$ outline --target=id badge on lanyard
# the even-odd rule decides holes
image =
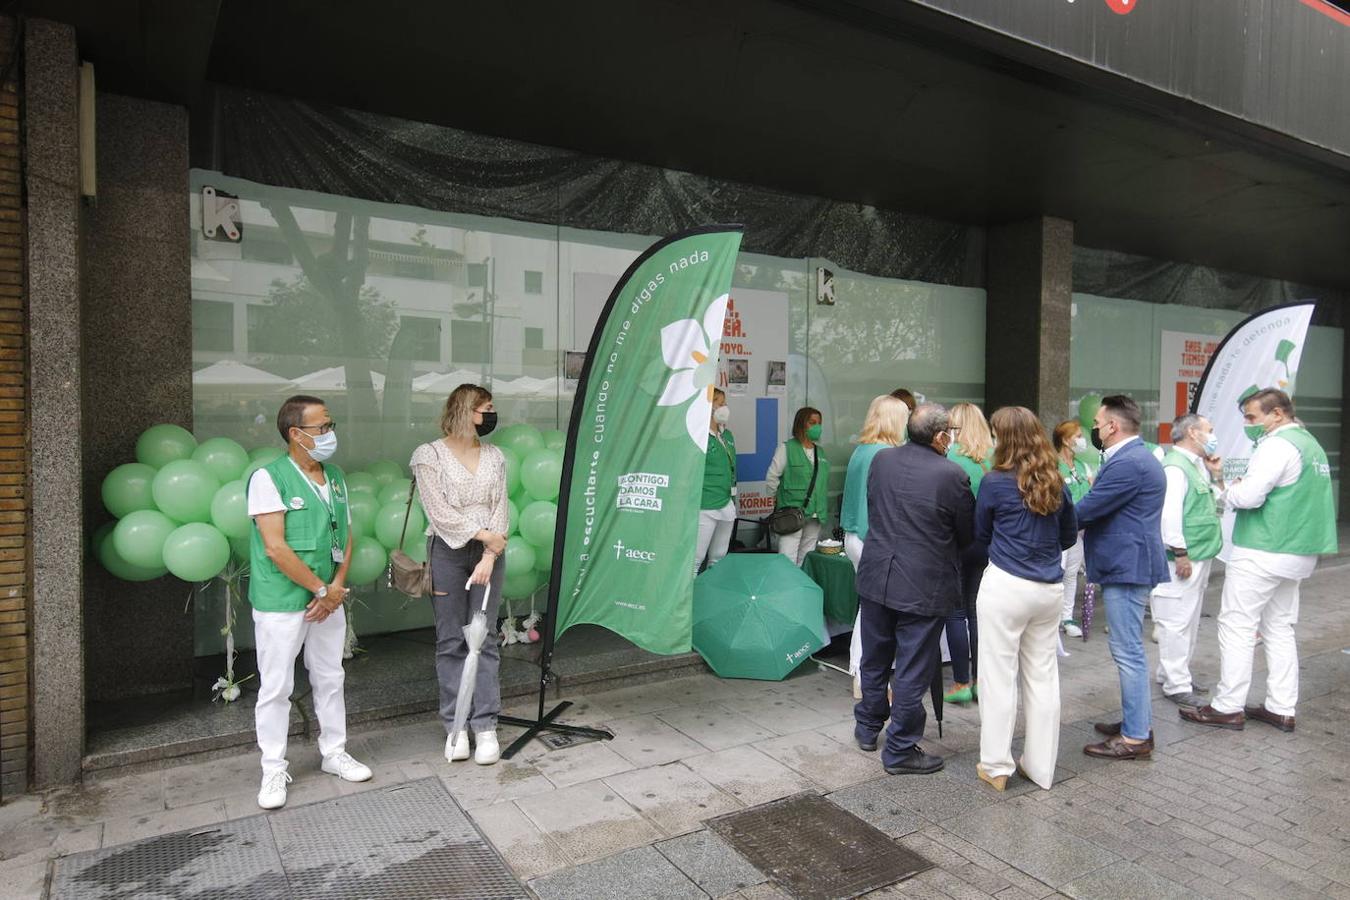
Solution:
[[[338,547],[338,531],[335,504],[331,499],[333,489],[331,479],[328,484],[330,499],[325,499],[319,486],[296,464],[296,468],[309,485],[314,495],[329,513],[331,548],[331,557],[333,562],[340,565],[345,560],[345,548]],[[293,459],[291,464],[295,465]]]

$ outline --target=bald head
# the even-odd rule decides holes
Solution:
[[[917,406],[910,417],[907,429],[910,442],[931,447],[937,438],[949,428],[950,420],[947,408],[938,403],[925,403]]]

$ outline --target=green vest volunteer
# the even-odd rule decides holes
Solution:
[[[707,441],[701,505],[702,510],[721,510],[733,499],[736,482],[736,448],[733,433],[729,430],[723,429],[720,434],[709,433]]]
[[[1061,458],[1059,462],[1059,471],[1069,491],[1072,500],[1076,505],[1087,494],[1091,487],[1090,474],[1087,465],[1081,460],[1074,457],[1072,468]]]
[[[1185,478],[1187,486],[1182,505],[1182,532],[1188,557],[1193,563],[1217,557],[1223,545],[1222,531],[1215,498],[1208,474],[1200,469],[1202,463],[1176,449],[1166,452],[1163,462],[1164,467],[1179,470]],[[1169,559],[1175,558],[1169,550]]]
[[[310,480],[289,456],[283,456],[264,467],[285,507],[285,541],[303,563],[326,584],[332,581],[348,542],[349,524],[345,481],[341,471],[336,465],[322,464],[326,485],[320,486]],[[309,590],[288,578],[268,556],[260,530],[255,527],[251,535],[249,600],[254,609],[272,612],[302,612],[313,598]]]
[[[816,464],[808,455],[800,441],[793,437],[784,443],[786,458],[776,494],[776,506],[781,507],[801,507],[808,519],[817,519],[823,522],[827,517],[827,489],[830,465],[818,443],[814,446],[818,467],[812,489],[812,474]],[[810,498],[806,496],[810,489]]]
[[[1288,443],[1297,452],[1299,473],[1295,482],[1274,486],[1259,506],[1238,509],[1233,534],[1234,546],[1273,553],[1307,556],[1336,553],[1338,548],[1334,502],[1327,455],[1314,437],[1302,425],[1288,425],[1266,435],[1261,441],[1249,467],[1249,476],[1266,444],[1270,442]],[[1237,484],[1230,491],[1239,489]]]

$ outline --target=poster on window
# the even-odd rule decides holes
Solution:
[[[1207,365],[1221,341],[1222,336],[1163,330],[1161,334],[1158,428],[1158,444],[1171,444],[1171,421],[1191,409],[1198,387]]]

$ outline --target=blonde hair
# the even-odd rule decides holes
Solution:
[[[903,442],[910,411],[908,405],[902,400],[891,395],[881,395],[874,398],[870,403],[863,428],[858,443],[863,444],[883,443],[898,447]]]
[[[964,402],[953,405],[950,411],[950,426],[958,429],[956,441],[959,448],[955,452],[970,459],[979,465],[984,466],[994,448],[994,441],[988,424],[981,410],[975,404]]]
[[[474,414],[478,407],[492,400],[492,394],[486,389],[478,385],[465,383],[460,385],[451,392],[446,401],[441,419],[441,428],[444,435],[463,438],[478,437],[473,421]]]

